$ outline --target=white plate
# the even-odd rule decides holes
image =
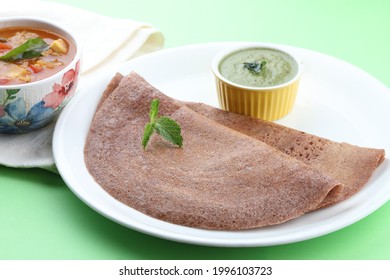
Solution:
[[[125,226],[154,236],[182,242],[216,246],[264,246],[296,242],[324,235],[347,226],[365,217],[387,202],[390,197],[390,165],[386,158],[365,187],[355,196],[337,205],[308,214],[284,224],[258,229],[238,231],[216,231],[191,228],[172,224],[152,218],[130,208],[112,198],[97,184],[89,174],[84,163],[83,147],[93,114],[102,92],[115,72],[111,71],[84,84],[62,113],[56,125],[53,142],[53,150],[58,170],[68,186],[78,197],[95,210],[110,219]],[[304,71],[296,105],[292,113],[283,119],[279,123],[338,141],[345,141],[357,145],[384,148],[390,152],[390,135],[388,127],[390,116],[390,90],[371,76],[356,67],[329,56],[308,50],[286,46],[282,46],[300,57],[304,65]],[[211,59],[217,52],[235,43],[211,43],[164,50],[132,60],[115,70],[125,74],[135,70],[167,95],[180,100],[203,102],[218,107],[213,77],[210,68]]]

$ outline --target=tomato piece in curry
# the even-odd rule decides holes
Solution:
[[[50,31],[35,28],[23,27],[11,27],[0,29],[0,58],[11,51],[17,48],[30,39],[37,38],[41,38],[48,44],[48,48],[41,53],[39,57],[17,59],[9,61],[0,60],[0,85],[11,85],[29,83],[41,80],[51,76],[60,71],[70,63],[74,57],[76,52],[75,46],[71,44],[64,38]]]

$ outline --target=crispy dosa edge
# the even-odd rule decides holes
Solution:
[[[105,100],[97,111],[88,136],[85,148],[85,160],[90,173],[101,186],[115,198],[144,213],[169,222],[190,226],[217,229],[238,229],[258,227],[280,223],[294,218],[314,209],[332,189],[339,186],[337,181],[259,141],[218,124],[198,114],[161,93],[136,74],[132,73],[121,81],[119,85]],[[188,149],[167,148],[165,143],[153,138],[152,148],[148,148],[148,152],[143,151],[139,142],[142,136],[143,128],[148,119],[148,111],[152,98],[159,98],[163,113],[170,115],[179,120]],[[174,160],[174,172],[183,172],[178,175],[172,174],[162,181],[148,182],[144,169],[157,160],[159,168],[148,170],[158,177],[159,170],[169,167],[168,162],[172,156]],[[199,158],[205,166],[203,172],[197,173],[188,167],[197,165],[192,159],[202,155],[207,157],[214,156],[204,161],[203,157]],[[276,185],[259,180],[265,171],[273,175],[265,176],[264,180],[276,181]],[[131,157],[132,168],[123,170],[127,163],[122,160]],[[116,181],[120,178],[127,177],[131,171],[131,182]],[[244,176],[234,176],[238,172],[244,172]],[[187,178],[196,175],[195,181]],[[130,140],[122,139],[123,133]],[[259,172],[248,172],[248,168]],[[287,177],[283,175],[290,168]],[[220,154],[212,153],[219,149]],[[232,155],[235,160],[231,165]],[[125,116],[129,111],[131,116]],[[124,150],[122,145],[127,146]]]
[[[271,122],[261,120],[211,107],[205,104],[186,102],[186,106],[198,113],[207,117],[221,124],[264,142],[269,145],[290,156],[300,160],[305,163],[331,176],[345,185],[339,194],[330,194],[318,207],[320,208],[331,205],[349,198],[363,188],[376,169],[384,159],[386,152],[382,149],[378,149],[354,146],[347,143],[339,143],[320,137]]]
[[[98,111],[104,102],[108,97],[118,86],[123,77],[124,76],[120,73],[116,73],[104,90],[97,106],[97,109]]]

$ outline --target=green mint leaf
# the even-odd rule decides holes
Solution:
[[[152,100],[151,104],[151,108],[149,113],[150,121],[153,122],[154,122],[158,115],[159,109],[159,100],[157,99],[153,99],[155,100]]]
[[[158,118],[159,106],[159,99],[154,99],[151,103],[151,108],[149,114],[150,121],[145,125],[143,137],[141,143],[145,150],[152,135],[155,131],[165,139],[175,145],[182,147],[183,143],[183,139],[181,135],[181,128],[177,122],[165,116]]]
[[[172,119],[163,116],[158,119],[157,119],[155,128],[157,133],[167,140],[168,141],[177,146],[182,147],[183,143],[183,139],[181,135],[181,128],[178,124],[177,122]]]
[[[4,55],[0,57],[0,60],[8,62],[22,59],[26,59],[38,57],[42,55],[41,53],[49,48],[49,45],[41,38],[34,38],[26,41],[26,42],[19,46],[13,49]]]
[[[266,61],[262,61],[261,63],[255,62],[244,62],[244,67],[246,68],[253,73],[258,74],[259,74],[265,65],[266,63]]]
[[[155,128],[155,124],[149,123],[147,123],[145,127],[143,136],[142,141],[142,145],[145,150],[147,146],[151,136],[153,133]]]

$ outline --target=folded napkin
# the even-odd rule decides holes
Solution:
[[[21,0],[15,5],[6,5],[0,9],[0,17],[13,16],[39,16],[62,24],[75,32],[81,40],[83,47],[83,55],[82,72],[80,84],[89,79],[99,72],[112,67],[137,56],[161,49],[164,41],[163,35],[149,24],[127,19],[112,18],[58,3],[34,0],[25,1]],[[51,145],[55,122],[36,131],[18,135],[10,135],[0,134],[0,164],[7,166],[27,168],[36,167],[56,171]]]

